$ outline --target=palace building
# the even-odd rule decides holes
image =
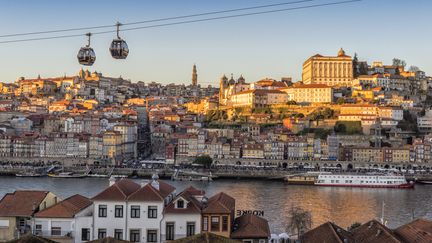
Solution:
[[[348,86],[352,86],[353,74],[353,62],[351,57],[345,54],[345,51],[341,48],[339,51],[337,56],[323,56],[318,54],[311,57],[303,63],[302,79],[305,84],[323,84],[334,87]]]

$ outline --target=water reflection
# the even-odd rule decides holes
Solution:
[[[194,182],[168,182],[176,187],[178,192],[191,185],[204,190],[210,195],[215,194],[222,191],[236,198],[236,208],[243,210],[264,210],[265,217],[269,220],[273,232],[281,232],[285,231],[289,216],[290,209],[295,206],[301,207],[312,212],[314,227],[327,221],[331,221],[343,227],[347,227],[356,222],[363,223],[374,218],[378,220],[381,216],[381,210],[382,202],[385,201],[385,216],[390,227],[395,227],[408,222],[414,217],[423,217],[432,219],[432,186],[425,186],[419,185],[413,190],[354,188],[339,188],[289,185],[272,181],[218,180],[210,183]],[[108,186],[108,180],[95,178],[79,179],[31,178],[0,177],[0,197],[6,193],[19,189],[28,189],[49,190],[64,198],[78,193],[89,197],[93,196]]]

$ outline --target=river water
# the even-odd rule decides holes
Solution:
[[[208,197],[222,191],[230,195],[236,199],[236,209],[245,210],[263,210],[265,218],[269,221],[272,233],[278,233],[285,232],[290,209],[295,206],[310,210],[312,214],[313,226],[317,226],[327,221],[331,221],[345,228],[356,222],[363,223],[371,219],[380,219],[382,212],[382,205],[384,201],[384,217],[388,222],[389,228],[394,228],[409,222],[414,218],[424,217],[432,220],[432,186],[422,185],[416,185],[415,189],[386,189],[364,188],[343,188],[289,185],[276,181],[223,180],[217,180],[212,182],[166,181],[176,187],[178,192],[190,185],[205,190]],[[80,194],[89,197],[94,196],[108,186],[108,179],[96,178],[75,179],[43,178],[32,178],[0,177],[0,198],[6,193],[25,189],[48,190],[63,198],[76,194]],[[139,178],[136,182],[140,182]]]

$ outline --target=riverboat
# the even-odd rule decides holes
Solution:
[[[71,172],[64,172],[57,174],[49,173],[48,176],[54,178],[83,178],[88,176],[85,174],[74,174]]]
[[[297,185],[314,185],[317,177],[315,176],[299,175],[295,175],[293,176],[289,176],[285,178],[285,180],[288,184]]]
[[[14,175],[17,177],[43,177],[44,175],[40,173],[32,172],[21,172],[23,173],[18,173]]]
[[[357,187],[380,188],[396,188],[405,189],[414,187],[414,183],[410,182],[406,180],[405,176],[401,175],[397,175],[383,174],[385,175],[377,174],[322,174],[324,175],[319,175],[315,183],[316,186],[323,186],[346,187]]]

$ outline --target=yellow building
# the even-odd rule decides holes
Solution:
[[[343,86],[351,86],[353,78],[353,67],[352,58],[344,53],[346,52],[341,48],[339,51],[337,56],[323,56],[318,54],[311,57],[303,63],[302,79],[305,84],[325,84],[329,86],[334,86],[338,87]]]
[[[284,104],[288,101],[286,93],[278,90],[264,90],[261,89],[257,90],[249,90],[237,93],[231,96],[232,107],[249,107],[253,108],[258,107],[264,107],[269,105],[280,104]]]
[[[311,103],[331,103],[333,98],[333,89],[325,84],[298,84],[290,87],[284,88],[280,90],[284,92],[288,95],[287,99],[290,101],[294,101],[300,103],[304,102]]]
[[[381,149],[382,148],[377,148],[368,147],[364,148],[353,148],[352,151],[352,161],[368,162],[379,163],[383,162],[383,153]]]

